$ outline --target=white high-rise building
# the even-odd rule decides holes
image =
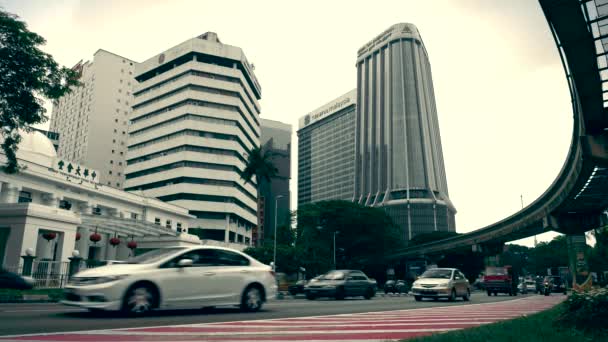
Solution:
[[[125,190],[139,192],[186,208],[197,218],[190,224],[190,233],[198,235],[202,240],[216,240],[247,245],[251,243],[252,228],[257,225],[257,192],[255,184],[244,182],[241,177],[249,150],[260,144],[260,106],[257,101],[261,98],[261,88],[241,48],[221,43],[215,33],[209,32],[198,37],[190,39],[137,65],[135,75],[134,101],[129,134]]]
[[[74,87],[71,92],[53,103],[50,130],[60,134],[58,156],[68,161],[84,164],[98,171],[101,184],[119,188],[123,188],[125,178],[124,173],[127,144],[128,119],[131,112],[132,100],[132,88],[135,82],[133,76],[136,62],[101,49],[94,54],[93,62],[79,62],[72,68],[80,74],[81,86]]]

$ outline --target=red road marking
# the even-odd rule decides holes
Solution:
[[[549,308],[562,301],[565,297],[550,296],[536,296],[506,302],[392,311],[308,317],[198,324],[175,326],[151,327],[104,330],[83,332],[13,336],[0,337],[0,340],[27,341],[199,341],[322,341],[373,341],[396,340],[476,326],[533,313]]]

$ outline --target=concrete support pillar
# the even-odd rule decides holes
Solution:
[[[36,252],[38,241],[38,228],[33,225],[16,225],[10,227],[11,231],[8,236],[6,247],[4,264],[10,266],[19,265],[21,255],[26,255],[26,249],[31,248]]]
[[[125,237],[121,237],[121,243],[120,245],[116,247],[116,254],[115,256],[116,260],[125,260],[129,258],[130,254],[130,250],[127,246],[127,243],[131,240]]]
[[[77,212],[81,214],[88,214],[88,215],[92,214],[92,211],[93,205],[87,202],[83,202],[85,203],[80,203],[76,209]]]
[[[75,249],[75,240],[76,228],[67,230],[62,233],[58,234],[58,238],[56,238],[57,242],[57,251],[56,260],[59,261],[67,262],[72,255],[72,254]]]
[[[81,257],[85,259],[88,259],[89,246],[89,241],[90,243],[89,237],[91,233],[89,229],[80,227],[78,230],[80,232],[81,236],[80,240],[76,243],[78,251],[79,251]]]
[[[581,284],[585,282],[589,276],[589,269],[585,255],[586,243],[586,238],[584,233],[582,234],[573,234],[567,235],[567,239],[570,271],[572,275],[572,287],[575,284]]]
[[[3,183],[1,198],[2,203],[18,203],[19,193],[20,192],[22,188],[20,186],[16,186],[12,185],[9,183]]]
[[[71,277],[75,274],[79,272],[81,263],[83,259],[79,256],[69,257],[70,262],[69,267],[69,277]]]
[[[109,243],[109,239],[113,237],[114,236],[109,236],[107,240],[106,241],[106,249],[105,260],[116,260],[117,250],[118,246],[113,246]],[[121,244],[123,244],[126,242],[121,240]]]
[[[20,257],[23,259],[22,275],[27,276],[31,276],[33,267],[33,263],[36,258],[36,256],[25,255]]]

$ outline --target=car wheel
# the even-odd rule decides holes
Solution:
[[[456,297],[456,293],[455,289],[452,289],[449,299],[449,301],[453,302],[454,300],[455,302]]]
[[[470,300],[471,292],[470,294],[470,289],[467,289],[466,295],[465,295],[462,297],[464,301],[468,301]]]
[[[345,297],[345,293],[344,288],[340,287],[336,289],[335,298],[335,299],[339,300],[343,300]]]
[[[365,293],[364,296],[364,298],[369,300],[370,299],[374,296],[374,290],[372,288],[368,288]]]
[[[139,285],[136,285],[130,288],[124,298],[123,302],[122,311],[129,315],[143,315],[151,311],[155,307],[158,300],[158,296],[155,290],[150,285],[143,284]]]
[[[415,301],[419,302],[420,301],[422,300],[422,297],[420,296],[414,296]]]
[[[263,296],[261,291],[258,286],[249,286],[243,293],[240,306],[242,311],[251,312],[259,311],[263,304]]]
[[[492,295],[491,291],[487,291],[487,295],[490,296]]]
[[[306,293],[306,297],[308,300],[312,300],[316,299],[316,296],[310,293]]]
[[[387,294],[389,293],[388,289],[384,289],[384,293]]]

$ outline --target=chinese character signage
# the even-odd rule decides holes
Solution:
[[[89,168],[85,166],[63,159],[56,158],[54,162],[52,170],[58,173],[63,176],[74,178],[80,180],[84,180],[95,184],[99,183],[99,173],[95,170]]]

